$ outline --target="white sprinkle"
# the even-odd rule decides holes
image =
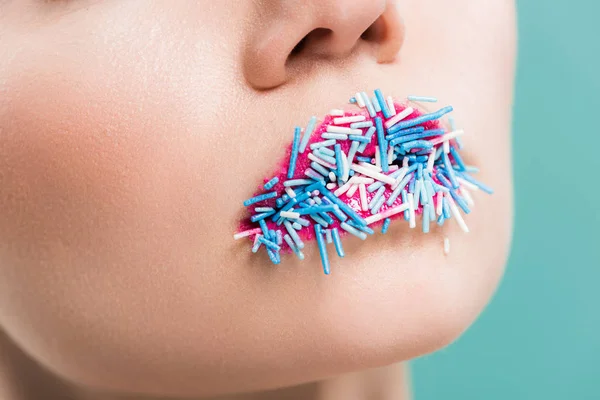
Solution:
[[[326,186],[327,189],[332,190],[336,188],[337,186],[337,184],[332,182],[330,184],[329,182]]]
[[[457,222],[460,227],[465,233],[469,233],[469,229],[464,220],[454,201],[449,193],[446,193],[446,198],[449,204],[452,214],[455,218]]]
[[[337,178],[334,172],[332,171],[330,171],[328,176],[331,182],[335,182],[337,179]]]
[[[416,181],[414,195],[414,200],[415,208],[417,208],[419,207],[419,203],[421,199],[421,191],[426,189],[422,187],[423,182],[420,178]]]
[[[359,190],[361,202],[361,210],[364,211],[368,211],[368,203],[366,193],[366,188],[364,183],[360,183],[359,186]]]
[[[311,153],[308,153],[308,158],[313,161],[325,167],[332,169],[336,169],[336,166],[327,162],[323,160]]]
[[[354,182],[354,183],[346,193],[346,196],[350,198],[354,196],[355,193],[358,189],[359,185]]]
[[[446,134],[444,135],[430,140],[430,143],[435,146],[445,141],[448,141],[464,134],[464,130],[460,129]]]
[[[405,210],[409,209],[409,204],[401,204],[401,205],[388,209],[385,211],[381,213],[364,218],[368,225],[390,217],[405,211]]]
[[[404,168],[408,168],[409,161],[408,157],[404,157],[403,160],[403,162],[402,167]]]
[[[335,140],[346,140],[348,139],[348,135],[346,134],[332,133],[327,132],[325,133],[324,133],[320,136],[324,139]]]
[[[385,183],[389,184],[393,184],[395,180],[389,176],[383,174],[372,170],[363,166],[352,164],[351,168],[355,171],[362,174]]]
[[[374,183],[374,179],[361,176],[358,176],[355,174],[352,179],[353,183],[358,184],[362,183],[368,185]]]
[[[387,159],[388,161],[388,165],[391,165],[394,160],[394,149],[391,145],[388,150]]]
[[[359,107],[362,108],[364,108],[366,106],[362,96],[358,91],[355,96],[355,98]]]
[[[448,255],[450,252],[450,241],[448,237],[447,237],[445,238],[444,239],[444,254]]]
[[[363,130],[359,129],[354,129],[347,127],[341,127],[333,125],[328,125],[327,128],[327,132],[330,133],[346,134],[348,135],[352,134],[361,135]]]
[[[327,140],[320,142],[316,142],[311,144],[310,147],[311,150],[314,150],[321,147],[326,147],[331,146],[336,144],[336,141],[332,139],[331,140]]]
[[[460,193],[462,194],[466,201],[469,206],[474,207],[475,205],[475,204],[470,192],[468,191],[466,187],[461,187],[460,189]]]
[[[435,161],[436,150],[434,147],[431,152],[429,156],[426,170],[432,173],[434,165]]]
[[[436,213],[439,217],[440,216],[443,214],[443,200],[444,192],[441,192],[441,191],[437,193],[437,200]]]
[[[335,196],[338,197],[347,192],[352,185],[353,184],[352,180],[350,180],[336,190],[334,193]]]
[[[397,165],[392,165],[388,167],[389,172],[394,172],[398,170],[399,170],[399,166]]]
[[[254,228],[256,229],[252,229],[237,233],[233,235],[234,240],[237,240],[243,238],[248,237],[252,235],[258,234],[262,232],[261,228]]]
[[[370,163],[362,162],[362,161],[358,163],[360,165],[371,170],[376,172],[380,172],[382,171],[381,167]]]
[[[344,110],[338,109],[333,109],[328,113],[332,116],[340,116],[340,117],[345,115]]]
[[[467,181],[462,178],[458,177],[457,178],[458,182],[463,186],[467,187],[470,190],[476,191],[480,189],[479,188],[470,182]]]
[[[353,116],[337,118],[334,118],[334,124],[337,125],[348,124],[358,122],[362,122],[366,120],[366,117],[362,115],[357,115],[359,116]]]
[[[448,142],[447,140],[443,142],[443,150],[445,154],[449,154],[450,153],[450,149],[449,140]]]
[[[289,197],[291,198],[295,198],[296,196],[296,194],[294,190],[290,187],[286,187],[285,190]]]
[[[393,99],[392,96],[388,96],[387,101],[389,110],[392,116],[395,116],[397,113],[395,108],[395,104]]]
[[[341,151],[342,167],[343,172],[342,175],[342,182],[347,182],[349,178],[349,174],[350,170],[347,157],[345,153]]]
[[[293,219],[298,219],[300,216],[300,214],[296,212],[288,211],[281,211],[280,214],[281,217]]]
[[[414,198],[412,192],[407,195],[409,207],[409,227],[411,228],[415,228],[416,226],[415,207]]]
[[[385,127],[389,129],[391,127],[409,116],[415,111],[412,107],[409,107],[404,110],[387,121],[385,123]]]
[[[437,98],[432,97],[420,96],[412,96],[412,95],[407,97],[409,101],[418,102],[432,102],[434,103],[438,101]]]
[[[379,149],[379,147],[376,147],[375,156],[375,164],[381,172],[381,157]]]

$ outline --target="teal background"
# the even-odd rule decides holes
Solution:
[[[505,278],[491,304],[470,330],[453,345],[435,354],[413,362],[414,392],[417,400],[452,400],[459,399],[506,400],[521,399],[560,400],[600,399],[600,161],[600,0],[522,0],[518,3],[519,47],[513,138],[516,214],[513,247]]]

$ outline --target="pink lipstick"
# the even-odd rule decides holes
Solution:
[[[477,169],[464,163],[460,155],[461,146],[460,137],[464,132],[455,128],[453,119],[448,117],[450,130],[440,121],[454,110],[450,105],[431,113],[422,113],[416,105],[421,102],[436,103],[436,98],[409,96],[406,103],[398,103],[391,97],[385,98],[379,89],[372,98],[362,91],[350,99],[353,110],[331,110],[321,121],[312,116],[304,130],[299,127],[294,128],[292,145],[287,149],[287,156],[275,171],[252,197],[242,203],[251,213],[240,225],[239,232],[234,235],[234,239],[249,238],[252,242],[252,251],[256,254],[263,246],[273,264],[281,263],[281,254],[294,252],[299,259],[304,259],[305,241],[316,239],[325,275],[330,273],[328,245],[332,244],[338,256],[345,257],[341,238],[349,233],[364,240],[375,233],[374,226],[382,225],[381,232],[385,234],[393,220],[403,220],[415,229],[418,221],[423,232],[428,234],[432,224],[443,225],[447,219],[454,218],[463,231],[470,232],[462,214],[468,214],[473,203],[470,190],[481,190],[491,195],[492,190],[471,176]],[[449,240],[444,240],[444,252],[449,252]]]

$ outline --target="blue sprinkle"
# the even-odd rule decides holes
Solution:
[[[316,127],[317,119],[314,115],[309,121],[309,122],[305,130],[305,132],[298,150],[299,150],[300,153],[304,153],[311,135]]]
[[[289,195],[285,194],[284,193],[281,197],[284,202],[286,202],[290,200],[290,199]]]
[[[390,141],[390,144],[393,146],[407,142],[420,139],[443,135],[446,132],[442,129],[435,130],[428,130],[421,133],[397,137]]]
[[[333,157],[334,155],[335,157],[335,152],[331,149],[324,147],[322,147],[318,149],[319,152],[327,156]]]
[[[292,225],[292,227],[296,230],[300,230],[302,229],[302,225],[297,222],[294,222]]]
[[[295,221],[302,226],[307,227],[310,225],[310,221],[309,221],[305,219],[300,217],[301,218],[296,219]]]
[[[453,188],[456,189],[459,187],[458,180],[457,182],[455,172],[447,154],[443,153],[442,155],[444,164],[446,168],[446,174],[449,179],[451,183]]]
[[[276,265],[280,263],[281,260],[280,259],[278,253],[270,249],[267,249],[267,252],[270,259],[272,263]]]
[[[424,184],[425,184],[425,188],[426,190],[427,196],[431,198],[435,193],[432,183],[430,180],[431,178],[428,177]]]
[[[313,199],[314,200],[316,204],[320,205],[322,204],[322,200],[318,197],[315,196]]]
[[[350,177],[354,176],[355,171],[354,170],[350,170],[349,173],[349,175]]]
[[[355,141],[353,141],[350,147],[347,157],[349,165],[352,165],[353,161],[354,158],[359,146],[359,142]],[[354,172],[352,169],[350,172],[352,176]]]
[[[418,165],[417,172],[417,179],[422,179],[423,177],[423,165],[421,164],[416,164]]]
[[[453,111],[453,106],[449,106],[443,108],[436,112],[428,114],[423,115],[414,119],[401,121],[393,127],[399,130],[409,128],[414,126],[419,125],[432,120],[436,120],[440,118],[444,115],[448,113]]]
[[[374,108],[377,113],[382,111],[379,103],[376,97],[375,96],[371,98],[371,103],[372,103]]]
[[[344,222],[340,224],[340,227],[346,231],[358,237],[362,240],[366,240],[367,236],[365,233],[360,231]]]
[[[257,238],[257,239],[253,245],[252,250],[250,250],[254,253],[257,253],[259,249],[262,244],[258,239],[263,236],[261,235],[260,234]]]
[[[266,190],[270,190],[279,182],[279,178],[278,177],[274,177],[266,183],[265,182],[264,189]]]
[[[407,194],[406,190],[402,190],[401,194],[402,198],[402,203],[405,204],[408,202]],[[409,210],[405,210],[404,213],[404,219],[408,222],[410,218],[410,214]]]
[[[437,220],[437,224],[440,226],[443,226],[445,220],[444,215],[440,215]]]
[[[384,116],[384,118],[388,119],[392,116],[386,102],[384,97],[380,89],[376,89],[375,92],[376,99],[379,106]]]
[[[429,207],[430,215],[430,220],[431,222],[435,222],[436,220],[436,215],[434,203],[432,198],[430,202],[430,209]]]
[[[451,190],[450,193],[452,197],[459,206],[464,212],[465,214],[469,214],[470,210],[466,202],[461,196],[457,194],[455,190]]]
[[[370,139],[360,135],[349,135],[348,138],[353,141],[363,143],[369,143],[370,141]]]
[[[259,220],[259,225],[262,231],[263,235],[268,237],[269,233],[268,230],[268,228],[265,221],[263,220]]]
[[[402,130],[395,130],[392,134],[393,127],[388,130],[388,134],[386,138],[386,139],[391,141],[392,140],[406,135],[415,134],[421,133],[425,131],[425,127],[421,126],[416,127]]]
[[[353,97],[349,99],[349,101],[351,104],[355,104],[357,101],[355,97]]]
[[[337,253],[339,257],[344,257],[345,255],[341,242],[341,239],[339,233],[338,228],[333,228],[331,232],[332,232],[332,237],[335,248]]]
[[[348,134],[336,133],[325,132],[320,136],[324,139],[335,140],[347,140],[348,138]]]
[[[362,162],[371,163],[372,159],[369,157],[360,156],[356,156],[356,160],[360,162]]]
[[[493,189],[492,189],[486,185],[476,180],[466,173],[457,173],[460,177],[476,186],[483,191],[488,194],[493,194]]]
[[[326,168],[319,164],[315,162],[311,162],[310,167],[314,170],[321,174],[322,176],[326,177],[328,176],[329,172]]]
[[[429,233],[430,226],[430,213],[429,208],[432,206],[429,204],[427,204],[423,206],[422,222],[422,229],[424,233]]]
[[[416,180],[414,195],[415,208],[417,208],[421,199],[422,184],[422,180],[418,179],[419,180]]]
[[[300,260],[304,260],[304,254],[300,251],[291,238],[289,234],[284,235],[284,239],[288,245]]]
[[[386,189],[383,185],[382,187],[380,187],[375,195],[374,195],[369,204],[369,209],[373,209],[375,204],[383,197],[383,193],[384,193]]]
[[[382,228],[382,234],[386,234],[388,230],[391,223],[391,219],[390,218],[386,218],[384,221]]]
[[[381,197],[374,205],[372,209],[370,210],[372,215],[378,214],[381,208],[384,203],[385,199],[384,197]]]
[[[403,179],[400,183],[392,193],[388,199],[387,204],[388,206],[392,206],[392,205],[396,200],[399,195],[404,189],[411,179],[412,179],[413,175],[412,173],[408,173]],[[406,203],[406,200],[403,195],[403,203]]]
[[[426,162],[428,160],[428,156],[424,155],[425,156],[419,156],[415,158],[415,161],[421,163]],[[425,151],[425,154],[429,154],[431,152],[429,151]]]
[[[332,164],[336,163],[337,161],[337,176],[340,177],[343,175],[343,165],[341,151],[341,145],[337,143],[334,147],[335,151],[336,159]]]
[[[313,150],[320,148],[325,147],[331,146],[336,144],[336,140],[332,139],[331,139],[323,141],[313,143],[310,145],[310,149]]]
[[[374,118],[376,115],[375,109],[371,101],[371,100],[366,93],[367,92],[361,92],[360,94],[362,95],[364,102],[371,117]]]
[[[266,193],[249,199],[243,202],[243,206],[247,207],[253,204],[263,201],[277,197],[277,193],[275,190],[274,192]]]
[[[449,219],[451,215],[449,206],[446,198],[444,197],[442,201],[443,207],[442,206],[443,211],[443,215],[445,219]]]
[[[430,102],[434,103],[438,101],[437,98],[432,97],[418,96],[408,96],[408,100],[410,101],[419,102]]]
[[[364,121],[360,122],[351,123],[349,128],[354,129],[369,128],[369,127],[373,126],[373,122],[371,121]]]
[[[252,222],[256,222],[260,220],[262,220],[276,213],[275,212],[273,209],[273,211],[261,213],[262,214],[257,214],[252,216],[251,219]]]
[[[409,193],[414,193],[415,191],[415,180],[413,176],[413,179],[410,180],[409,185]]]
[[[454,146],[450,146],[450,152],[458,165],[460,171],[465,171],[466,168],[464,162],[462,158]]]
[[[307,215],[316,214],[324,212],[328,212],[333,211],[334,207],[333,205],[327,205],[323,206],[311,206],[299,209],[295,211],[301,215]]]
[[[327,229],[325,230],[326,242],[327,244],[331,244],[333,242],[331,229]]]
[[[316,238],[318,245],[319,250],[324,272],[326,275],[330,275],[330,266],[325,243],[322,234],[322,229],[320,225],[315,225],[315,232]]]
[[[408,151],[413,149],[418,148],[429,150],[433,147],[432,143],[426,140],[414,140],[416,141],[409,142],[402,144],[401,149],[405,150],[403,151]]]
[[[299,186],[304,185],[308,185],[314,182],[313,180],[305,179],[295,179],[293,180],[289,180],[284,182],[283,185],[286,187]],[[281,197],[283,198],[285,195]]]
[[[336,196],[323,185],[318,182],[311,185],[307,188],[307,191],[312,191],[316,189],[335,204],[339,206],[340,209],[352,219],[357,222],[358,225],[365,226],[367,225],[367,222],[350,207]]]
[[[319,151],[313,151],[312,154],[317,157],[331,164],[335,164],[336,163],[336,159],[332,157],[322,153]]]
[[[465,172],[470,173],[477,173],[479,172],[479,168],[472,166],[468,166],[467,164],[465,171]]]
[[[327,228],[329,225],[325,220],[318,215],[316,214],[311,214],[310,217],[312,219],[320,225],[324,227],[325,228]]]
[[[284,225],[288,233],[291,237],[296,245],[299,249],[303,249],[304,248],[304,244],[303,242],[297,233],[293,228],[290,222],[288,221],[284,221]]]
[[[279,208],[281,208],[284,204],[285,203],[282,198],[278,198],[277,200],[276,198],[276,206]]]
[[[278,251],[280,250],[280,246],[276,244],[276,243],[266,239],[264,236],[259,236],[258,241],[265,245],[268,248],[274,251]]]
[[[255,212],[259,213],[266,212],[270,212],[275,210],[271,207],[256,207],[255,210]]]
[[[297,158],[299,149],[301,128],[297,126],[295,129],[291,155],[290,162],[288,170],[288,176],[287,174],[288,179],[293,178],[296,166]]]
[[[342,222],[347,220],[348,218],[341,210],[339,207],[332,202],[327,197],[323,197],[323,202],[326,204],[330,205],[334,205],[334,210],[332,211],[337,218]]]
[[[310,168],[307,168],[305,171],[305,175],[317,181],[322,181],[324,184],[324,178],[322,175],[315,171]]]
[[[333,224],[334,220],[330,217],[330,215],[325,212],[326,213],[319,213],[318,215],[322,218],[328,223],[326,224]]]
[[[375,120],[377,135],[378,142],[380,153],[381,167],[383,172],[385,173],[389,172],[389,168],[387,156],[388,148],[388,144],[386,139],[385,141],[385,132],[383,126],[382,120],[380,117],[376,117]]]
[[[367,132],[365,135],[365,137],[369,139],[369,143],[372,139],[372,138],[376,131],[376,127],[372,126]],[[368,143],[362,143],[357,151],[361,153],[364,152]]]
[[[425,205],[429,203],[429,198],[428,194],[426,190],[425,183],[422,178],[421,180],[420,178],[421,185],[421,189],[420,193],[421,199],[421,204]]]
[[[374,230],[367,226],[359,226],[353,221],[351,221],[347,224],[361,231],[370,235],[372,235],[374,234]]]

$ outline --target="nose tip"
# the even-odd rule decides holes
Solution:
[[[287,0],[283,2],[258,2],[256,13],[258,20],[253,25],[244,54],[243,66],[245,78],[251,86],[257,89],[272,89],[285,83],[301,72],[297,69],[290,68],[290,62],[305,58],[313,62],[322,62],[349,56],[361,41],[376,47],[375,56],[378,62],[392,62],[402,46],[404,35],[404,29],[394,0]]]

